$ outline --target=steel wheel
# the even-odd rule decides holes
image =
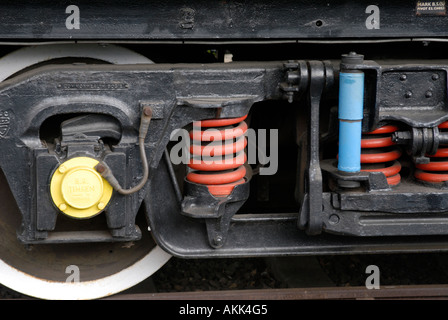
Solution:
[[[143,213],[138,213],[137,222],[143,233],[142,239],[133,243],[87,243],[83,244],[35,245],[27,247],[17,241],[16,232],[21,222],[21,215],[10,191],[3,173],[0,173],[0,283],[16,291],[29,296],[45,299],[94,299],[111,295],[132,287],[150,276],[167,262],[172,257],[155,244],[147,228]],[[72,45],[58,45],[27,47],[12,53],[0,59],[0,82],[24,70],[38,64],[61,58],[85,58],[103,61],[107,63],[122,64],[153,63],[150,60],[132,51],[116,46],[105,46],[86,44],[76,44]],[[86,228],[102,222],[100,216],[87,221]],[[74,223],[62,217],[62,223]]]

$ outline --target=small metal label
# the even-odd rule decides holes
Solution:
[[[100,90],[127,90],[130,86],[126,83],[115,83],[93,82],[87,82],[85,83],[62,83],[57,85],[58,90],[59,89],[66,90],[95,90],[93,91]]]
[[[446,14],[446,2],[444,1],[417,1],[416,6],[416,15],[435,16],[445,16]]]

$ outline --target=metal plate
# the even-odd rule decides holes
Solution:
[[[22,0],[2,2],[0,6],[0,38],[4,40],[88,40],[95,39],[133,41],[154,40],[259,40],[314,39],[354,39],[412,37],[438,37],[447,36],[446,19],[441,10],[433,10],[431,14],[424,14],[421,6],[417,7],[416,2],[403,0],[377,1],[373,4],[369,1],[293,1],[289,0],[275,1],[260,0],[251,2],[235,1],[207,1],[203,0],[191,1],[174,0],[168,1],[149,1],[137,0],[125,2],[116,0],[108,1],[77,1],[75,6],[59,2]]]

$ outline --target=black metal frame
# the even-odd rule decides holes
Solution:
[[[23,221],[19,239],[25,243],[42,243],[92,241],[126,241],[139,239],[139,231],[135,225],[135,216],[143,200],[154,239],[168,252],[183,257],[328,253],[410,250],[442,250],[444,238],[428,238],[424,245],[415,246],[415,239],[395,237],[393,241],[387,236],[420,235],[443,235],[448,231],[445,216],[447,190],[407,182],[401,184],[407,191],[386,187],[383,174],[361,174],[341,176],[334,168],[334,159],[320,160],[320,105],[326,89],[331,88],[337,75],[337,66],[329,62],[315,61],[194,65],[145,65],[133,66],[101,65],[45,66],[25,73],[3,83],[0,88],[1,113],[8,119],[8,130],[0,140],[1,149],[0,163],[22,214]],[[219,117],[236,117],[246,114],[256,102],[273,99],[290,100],[293,91],[293,100],[303,95],[307,98],[308,122],[307,172],[301,212],[285,215],[281,214],[235,215],[241,203],[229,211],[204,188],[196,185],[187,186],[187,196],[183,199],[169,161],[162,161],[172,131],[197,120]],[[154,113],[146,143],[150,172],[149,182],[145,188],[132,196],[114,195],[113,206],[106,209],[111,236],[75,232],[62,235],[52,232],[57,222],[57,210],[51,202],[48,187],[50,176],[60,163],[73,156],[83,155],[101,159],[111,167],[124,187],[131,187],[141,174],[136,140],[141,110],[146,106],[152,106]],[[97,146],[98,142],[86,136],[72,140],[63,137],[60,149],[41,142],[40,131],[44,121],[57,114],[87,114],[112,116],[121,127],[121,139],[108,148]],[[331,178],[364,181],[368,186],[364,193],[344,190],[327,191],[323,179]],[[375,71],[377,82],[371,86],[381,88],[381,80],[396,69],[369,62],[357,67]],[[373,101],[367,94],[366,114],[382,121],[390,119],[375,116],[375,110],[381,110],[382,97],[379,93]],[[229,200],[244,202],[247,196],[246,184],[235,189]],[[426,67],[419,65],[406,68],[409,72],[421,72],[422,79],[439,67]],[[382,236],[378,238],[338,237],[318,234],[322,231],[346,235],[367,236]],[[443,116],[427,124],[434,125],[444,120]],[[434,113],[439,112],[440,104],[435,104]],[[410,198],[415,199],[417,204],[406,202]],[[400,68],[395,81],[400,81]]]
[[[57,234],[47,237],[55,227],[58,210],[51,201],[49,190],[49,181],[53,171],[64,161],[75,156],[87,156],[103,160],[112,170],[123,187],[128,188],[137,181],[142,169],[136,144],[141,109],[148,105],[155,110],[146,142],[151,181],[173,131],[199,119],[218,117],[236,117],[246,114],[254,102],[283,96],[278,86],[284,75],[282,62],[265,64],[254,63],[180,66],[160,65],[117,66],[112,65],[43,67],[29,72],[3,83],[0,90],[5,94],[0,98],[2,111],[8,121],[8,132],[1,137],[0,144],[3,151],[0,157],[0,163],[23,217],[22,229],[19,234],[20,240],[26,243],[69,242],[81,241],[87,237],[76,232],[61,239]],[[119,142],[107,148],[93,148],[99,142],[84,136],[79,140],[62,141],[61,145],[41,142],[40,131],[44,121],[55,115],[65,114],[93,114],[106,115],[115,119],[121,126],[121,137]],[[106,211],[108,227],[112,233],[112,238],[99,239],[95,234],[90,239],[94,241],[126,241],[139,239],[139,231],[135,229],[135,216],[148,190],[144,188],[134,194],[125,196],[117,193]],[[35,99],[29,99],[30,92]]]
[[[447,192],[445,183],[431,184],[416,181],[411,175],[415,167],[411,164],[409,176],[396,187],[390,187],[382,173],[359,172],[354,174],[341,173],[337,169],[335,158],[322,161],[322,169],[329,178],[335,181],[358,181],[364,186],[364,191],[337,188],[323,195],[324,207],[324,229],[330,233],[361,236],[383,236],[392,235],[396,236],[417,235],[444,235],[448,233],[445,222]],[[404,143],[409,155],[408,163],[421,163],[429,160],[427,156],[436,152],[441,137],[436,127],[447,119],[446,77],[447,73],[445,65],[412,64],[392,66],[379,64],[372,61],[366,61],[366,63],[350,65],[350,69],[364,71],[367,77],[363,125],[363,132],[369,132],[383,124],[391,122],[400,124],[406,130],[429,131],[434,134],[412,134]]]
[[[141,231],[135,224],[136,214],[143,203],[153,236],[163,249],[178,257],[226,257],[237,256],[427,251],[448,250],[447,191],[446,186],[423,185],[409,178],[396,188],[389,188],[383,174],[371,173],[341,174],[335,166],[336,158],[322,159],[322,101],[329,89],[337,89],[339,61],[243,62],[228,64],[89,65],[44,66],[24,73],[0,84],[0,164],[23,217],[18,239],[25,243],[53,243],[139,240]],[[370,28],[365,23],[373,13],[367,9],[370,1],[282,1],[272,2],[261,0],[249,4],[238,1],[215,2],[205,1],[134,1],[124,4],[120,1],[95,2],[82,0],[75,3],[43,1],[38,4],[30,1],[13,1],[0,3],[0,41],[4,43],[45,42],[114,42],[178,44],[274,43],[346,43],[381,42],[433,38],[442,42],[448,34],[446,10],[425,11],[417,7],[420,2],[398,0],[377,2],[379,28]],[[248,183],[235,188],[231,196],[224,200],[216,199],[202,186],[184,182],[182,192],[166,153],[171,132],[194,121],[211,118],[239,117],[248,113],[257,102],[272,100],[301,101],[306,97],[307,141],[302,151],[306,154],[305,181],[299,181],[304,192],[299,194],[297,211],[286,214],[235,214],[248,196]],[[413,161],[425,161],[426,151],[434,152],[445,137],[434,129],[436,125],[448,119],[446,83],[447,63],[381,65],[380,61],[367,61],[349,67],[366,73],[363,131],[368,132],[389,121],[399,122],[406,127],[395,139],[410,150]],[[115,194],[112,203],[106,211],[108,233],[97,232],[54,233],[59,212],[52,203],[48,188],[50,176],[60,163],[71,157],[88,156],[106,161],[124,188],[132,187],[142,174],[136,145],[141,111],[146,106],[152,107],[153,115],[146,143],[150,172],[148,183],[141,191],[129,196]],[[115,119],[120,128],[120,140],[110,145],[85,132],[83,137],[65,137],[58,142],[41,141],[41,126],[54,115],[79,115],[93,114]],[[68,29],[65,23],[70,14],[65,12],[66,6],[75,4],[80,10],[80,29]],[[361,192],[340,188],[330,189],[327,184],[330,180],[360,183],[364,188]]]
[[[0,23],[0,39],[18,41],[67,40],[113,40],[117,41],[172,40],[186,41],[193,40],[227,40],[231,41],[260,40],[281,40],[324,39],[328,40],[343,39],[391,38],[440,37],[448,36],[446,25],[446,10],[423,11],[416,6],[419,1],[396,0],[386,1],[376,1],[377,13],[368,8],[373,4],[368,0],[358,1],[296,1],[284,0],[275,2],[262,0],[248,2],[238,1],[211,1],[199,0],[192,2],[180,0],[162,1],[133,0],[126,3],[117,0],[107,1],[39,1],[20,0],[22,1],[2,1]],[[66,19],[70,21],[73,11],[65,12],[68,5],[76,5],[79,9],[79,28],[66,28]],[[372,26],[373,13],[378,21]]]

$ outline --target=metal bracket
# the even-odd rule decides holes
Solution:
[[[323,224],[322,205],[322,173],[320,165],[319,154],[320,131],[319,128],[319,112],[321,97],[327,84],[333,83],[327,80],[327,68],[330,70],[329,65],[321,61],[308,61],[309,75],[308,104],[309,110],[308,133],[308,167],[306,171],[306,192],[300,214],[299,227],[305,229],[307,234],[314,235],[321,233]],[[332,78],[332,73],[328,72],[328,76]]]
[[[210,244],[213,248],[219,248],[223,246],[226,241],[231,220],[234,215],[246,201],[249,195],[249,181],[243,184],[235,186],[231,194],[226,197],[220,198],[215,197],[210,194],[206,186],[190,182],[185,180],[186,195],[181,203],[183,215],[195,218],[201,218],[205,219],[207,230],[208,239]]]

